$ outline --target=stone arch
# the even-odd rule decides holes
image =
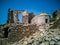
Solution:
[[[18,22],[18,18],[17,15],[18,15],[18,13],[21,13],[22,14],[22,23],[28,23],[28,13],[26,11],[23,10],[18,10],[13,12],[14,17],[16,17],[14,18],[15,19],[14,22]],[[16,19],[15,18],[16,18]]]
[[[18,22],[22,23],[22,13],[18,13]]]

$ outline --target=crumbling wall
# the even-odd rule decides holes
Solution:
[[[32,18],[35,16],[33,12],[29,13],[29,18],[28,22],[31,23]]]
[[[21,25],[16,25],[12,27],[12,25],[9,30],[10,30],[8,37],[9,42],[13,42],[18,41],[24,38],[24,37],[28,37],[37,31],[39,30],[37,29],[36,25],[23,26]]]
[[[8,9],[8,19],[7,23],[15,23],[19,22],[18,19],[18,13],[22,13],[22,23],[25,25],[29,24],[28,23],[28,12],[24,10],[14,10]]]
[[[7,23],[14,23],[13,18],[14,18],[13,15],[13,10],[8,9],[8,18]]]

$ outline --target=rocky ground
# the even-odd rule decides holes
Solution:
[[[37,32],[33,34],[28,37],[24,37],[24,38],[18,41],[15,41],[14,43],[10,42],[10,44],[6,38],[4,43],[7,45],[60,45],[60,31],[59,33],[60,30],[55,29],[57,30],[52,29],[54,30],[50,30],[45,33],[47,34],[42,33],[38,31]],[[4,41],[3,39],[2,41]]]
[[[20,29],[21,28],[21,30],[19,31],[19,30],[15,30],[16,28],[15,27],[12,28],[12,26],[11,26],[10,31],[12,29],[12,32],[11,33],[9,33],[9,37],[8,38],[0,38],[0,45],[60,45],[60,29],[49,29],[49,30],[43,30],[42,28],[41,30],[38,30],[36,28],[34,28],[34,26],[29,26],[30,28],[27,27],[24,27],[24,28],[23,27],[19,27],[17,26],[18,28],[17,29]],[[42,32],[41,30],[43,30]],[[18,32],[18,33],[15,33]],[[26,28],[27,28],[27,29]],[[33,28],[34,28],[34,29]],[[26,30],[25,30],[26,29]],[[15,31],[14,30],[15,30]],[[21,32],[20,32],[21,31]]]
[[[56,29],[56,31],[54,28],[53,30],[49,30],[47,33],[47,36],[46,34],[42,35],[41,34],[39,31],[35,33],[34,34],[29,36],[28,38],[26,37],[21,40],[17,42],[12,44],[13,45],[60,45],[60,30]]]

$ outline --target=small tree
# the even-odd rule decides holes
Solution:
[[[58,11],[54,11],[52,15],[53,15],[53,18],[56,18],[57,16],[56,12]]]
[[[57,11],[54,11],[52,14],[52,21],[55,21],[57,16],[56,12],[57,14]]]

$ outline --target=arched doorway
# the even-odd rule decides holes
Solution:
[[[22,13],[18,13],[18,21],[22,23]]]
[[[45,19],[45,23],[48,23],[48,19]]]

